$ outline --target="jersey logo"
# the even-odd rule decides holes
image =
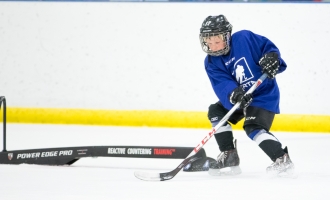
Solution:
[[[234,65],[234,73],[233,71],[232,75],[235,75],[237,82],[241,84],[250,80],[251,79],[255,78],[254,77],[247,62],[246,61],[245,57],[243,57],[238,60],[237,61]]]

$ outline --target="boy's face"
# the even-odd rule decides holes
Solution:
[[[217,51],[224,49],[226,45],[224,41],[223,40],[221,35],[216,35],[218,36],[212,36],[204,39],[204,40],[208,46],[210,50],[214,52]]]

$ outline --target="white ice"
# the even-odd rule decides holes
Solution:
[[[243,131],[234,131],[234,136],[238,141],[238,150],[241,161],[242,174],[231,177],[213,177],[204,172],[180,172],[172,180],[160,182],[152,182],[142,181],[134,177],[134,171],[143,170],[155,172],[168,172],[175,168],[182,160],[178,159],[105,158],[87,158],[81,159],[71,166],[12,165],[0,165],[0,200],[7,200],[54,200],[76,200],[93,199],[97,200],[110,199],[118,200],[125,199],[140,200],[209,199],[230,200],[228,199],[307,200],[330,199],[330,194],[328,190],[330,183],[330,158],[329,154],[330,144],[330,134],[314,133],[301,133],[273,132],[283,145],[288,147],[291,158],[296,166],[296,172],[299,177],[295,179],[272,177],[267,176],[265,168],[272,163],[256,144],[247,137]],[[209,130],[203,129],[192,129],[132,127],[92,126],[58,125],[7,124],[7,150],[29,149],[59,147],[117,145],[152,146],[183,146],[194,147],[205,137]],[[214,137],[204,146],[207,156],[216,157],[219,152]]]

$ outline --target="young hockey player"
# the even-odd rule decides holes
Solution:
[[[241,102],[240,107],[231,116],[226,124],[218,129],[214,136],[219,146],[221,152],[217,158],[217,162],[210,163],[209,173],[212,175],[220,175],[224,173],[237,174],[242,173],[239,166],[240,160],[237,151],[236,140],[233,142],[233,134],[231,125],[228,122],[235,124],[245,117],[244,125],[243,127],[248,137],[257,143],[257,144],[268,156],[274,163],[266,168],[266,172],[279,174],[292,172],[294,165],[289,157],[287,148],[282,149],[282,145],[279,141],[273,134],[269,132],[275,115],[279,113],[279,105],[280,95],[278,86],[275,77],[279,73],[283,72],[287,67],[279,52],[278,48],[267,38],[247,30],[242,30],[231,35],[232,27],[224,15],[208,16],[201,25],[199,38],[203,51],[207,53],[204,63],[206,71],[214,91],[220,101],[209,106],[208,117],[214,127],[237,102]],[[247,90],[259,79],[264,72],[268,77],[252,94],[244,95]],[[231,169],[230,171],[224,172],[223,168]]]

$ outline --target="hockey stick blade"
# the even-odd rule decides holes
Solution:
[[[237,102],[220,121],[202,140],[186,158],[173,170],[169,172],[161,173],[138,171],[134,172],[134,174],[138,179],[146,181],[163,181],[170,180],[176,176],[176,175],[183,167],[197,159],[195,156],[198,152],[215,133],[218,129],[226,123],[231,115],[238,109],[241,103],[242,102]],[[245,94],[249,94],[253,92],[267,77],[268,76],[265,72],[253,85]]]
[[[134,172],[135,177],[136,177],[141,180],[148,181],[164,181],[172,179],[182,168],[188,164],[193,162],[198,159],[198,157],[192,156],[188,156],[188,158],[184,159],[179,166],[178,166],[173,170],[169,172],[161,173],[152,172],[142,171],[138,171]]]

